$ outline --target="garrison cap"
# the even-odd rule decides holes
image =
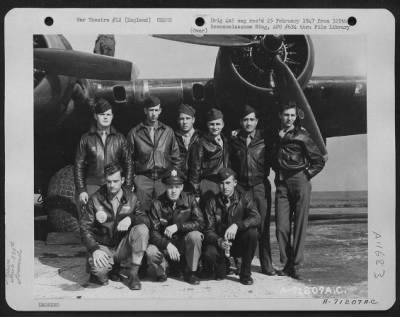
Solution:
[[[221,182],[225,180],[231,176],[234,176],[235,180],[237,175],[231,168],[221,168],[218,172],[218,180]]]
[[[154,107],[160,105],[160,99],[158,97],[152,96],[148,96],[144,98],[143,104],[145,108],[149,108]]]
[[[95,101],[95,106],[94,110],[96,114],[100,114],[105,112],[111,109],[112,111],[112,107],[111,105],[107,100],[103,98],[100,98]]]
[[[215,108],[212,108],[207,114],[207,122],[219,119],[223,119],[223,113],[219,110]]]
[[[162,180],[162,182],[167,185],[180,185],[184,183],[184,177],[180,171],[178,169],[174,168],[171,168],[167,170],[167,172],[163,175]]]
[[[194,117],[196,112],[194,108],[187,104],[181,104],[178,109],[178,114],[183,113],[189,115],[189,116]]]
[[[255,113],[256,118],[257,117],[257,113],[255,109],[251,106],[249,105],[245,105],[243,109],[242,110],[241,114],[241,118],[243,118],[248,115],[252,113]]]

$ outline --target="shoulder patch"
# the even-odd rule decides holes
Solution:
[[[98,212],[97,210],[95,217],[96,215],[96,219],[100,224],[105,223],[107,219],[107,215],[104,210],[99,210]]]

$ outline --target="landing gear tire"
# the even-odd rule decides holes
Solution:
[[[48,194],[45,206],[48,216],[48,226],[49,232],[79,232],[79,218],[75,198],[75,189],[73,167],[72,165],[68,165],[58,171],[51,179],[49,183]]]

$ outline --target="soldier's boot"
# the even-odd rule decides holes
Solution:
[[[132,290],[139,290],[141,289],[141,285],[140,280],[138,274],[139,269],[139,265],[135,264],[133,264],[129,270],[128,277],[129,277],[127,285]]]
[[[196,275],[196,271],[192,271],[189,267],[186,267],[184,271],[184,280],[190,284],[195,285],[201,284],[200,283],[199,277]]]
[[[121,280],[120,273],[120,263],[115,263],[113,266],[112,270],[110,271],[108,275],[111,280],[116,282]]]
[[[226,278],[227,272],[227,267],[225,257],[218,258],[215,266],[215,279],[218,280],[222,280]]]
[[[103,286],[108,285],[109,283],[107,276],[97,276],[93,274],[90,274],[89,281],[89,283],[92,283]]]

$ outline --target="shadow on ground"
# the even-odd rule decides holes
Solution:
[[[364,219],[359,218],[330,221],[326,220],[311,221],[308,229],[305,253],[305,264],[303,270],[303,281],[296,281],[287,277],[270,277],[260,274],[260,270],[258,258],[254,260],[252,268],[255,284],[250,287],[241,285],[238,281],[238,276],[230,275],[221,283],[214,281],[202,280],[201,285],[203,291],[211,296],[237,297],[244,296],[276,297],[281,298],[280,288],[295,285],[301,288],[340,288],[344,293],[338,296],[360,298],[368,296],[368,286],[367,282],[368,262],[367,220],[364,216]],[[93,289],[94,294],[99,287],[87,283],[88,277],[86,270],[86,249],[81,245],[47,245],[42,241],[35,241],[35,297],[68,296],[62,294],[76,292],[76,298],[87,297],[89,293]],[[168,296],[175,292],[181,296],[200,296],[196,287],[170,277],[166,283],[158,284],[147,278],[142,279],[144,286],[141,292],[146,288],[151,288],[153,298]],[[271,232],[272,254],[274,265],[279,269],[279,253],[275,237],[275,227],[272,223]],[[112,282],[111,287],[116,290],[126,291],[126,284]],[[305,294],[314,297],[324,297],[328,294],[317,293]],[[226,286],[230,292],[226,292]],[[188,290],[195,293],[187,293]],[[110,289],[107,294],[111,294]]]

